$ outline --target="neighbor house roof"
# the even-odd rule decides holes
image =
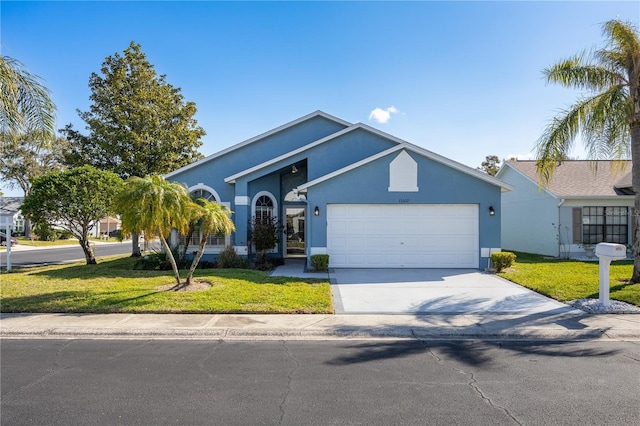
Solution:
[[[610,160],[568,160],[560,163],[552,175],[550,181],[542,187],[559,198],[582,197],[604,197],[628,195],[633,195],[631,188],[631,161],[627,160],[616,161]],[[503,167],[511,167],[537,184],[540,184],[536,161],[528,161],[508,160]],[[497,177],[501,177],[505,170],[501,170]]]
[[[24,197],[0,197],[0,215],[4,216],[7,215],[13,216],[15,214],[19,211],[24,201]]]

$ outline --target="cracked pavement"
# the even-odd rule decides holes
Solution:
[[[159,340],[3,339],[1,347],[1,424],[93,424],[292,425],[354,425],[423,424],[560,425],[564,424],[601,425],[640,424],[639,396],[640,342],[615,341],[548,342],[504,341],[456,341],[418,338],[398,340],[287,341]]]

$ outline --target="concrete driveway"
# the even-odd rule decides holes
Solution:
[[[370,314],[374,313],[397,314],[462,314],[466,313],[537,314],[548,312],[556,313],[574,310],[569,306],[551,299],[494,275],[475,270],[453,269],[348,269],[334,269],[330,275],[336,314]]]

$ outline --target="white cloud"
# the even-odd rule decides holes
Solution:
[[[392,106],[385,109],[376,108],[370,112],[369,116],[369,120],[374,120],[380,123],[385,123],[389,121],[391,117],[391,114],[396,114],[398,111],[396,107]]]

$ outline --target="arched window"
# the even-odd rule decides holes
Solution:
[[[254,215],[257,222],[265,223],[270,221],[276,217],[275,212],[275,204],[272,198],[268,195],[261,195],[256,199],[255,204],[255,208]]]
[[[190,194],[194,199],[203,198],[209,201],[219,202],[214,194],[208,190],[206,189],[200,188],[194,190],[190,192]]]
[[[203,187],[205,185],[198,185],[190,189],[190,194],[193,199],[197,199],[202,198],[212,202],[220,202],[214,190]],[[226,242],[226,236],[222,233],[220,234],[211,234],[208,236],[207,243],[208,246],[220,246],[224,247]],[[201,239],[201,234],[200,229],[196,226],[188,241],[188,246],[199,246]],[[184,245],[188,236],[189,235],[180,235],[180,245]]]

